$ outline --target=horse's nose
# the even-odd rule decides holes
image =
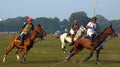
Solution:
[[[116,37],[118,37],[118,34],[116,34]]]
[[[46,34],[48,33],[44,32],[44,36],[46,36]]]
[[[114,37],[118,37],[118,34],[116,33],[115,32]]]

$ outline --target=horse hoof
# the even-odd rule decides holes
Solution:
[[[98,63],[97,61],[96,64],[100,65],[99,61]]]
[[[80,63],[82,63],[85,59],[86,58],[82,58],[79,62]]]
[[[67,49],[63,49],[64,53],[66,53]]]
[[[20,59],[16,60],[20,63],[22,63],[22,59]]]
[[[67,60],[65,60],[64,63],[67,63]]]
[[[3,62],[4,64],[6,61],[6,55],[4,55]]]
[[[5,60],[3,60],[3,63],[5,63]]]

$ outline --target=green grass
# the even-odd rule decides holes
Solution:
[[[101,64],[99,65],[95,64],[96,55],[95,52],[93,56],[89,61],[80,63],[77,61],[79,61],[84,57],[88,56],[90,51],[86,49],[85,49],[78,54],[71,58],[71,60],[67,63],[62,62],[64,61],[66,56],[68,55],[69,51],[65,54],[63,52],[61,48],[61,44],[59,40],[59,38],[49,37],[45,37],[45,40],[40,42],[35,43],[32,49],[29,51],[26,63],[21,64],[16,61],[16,57],[15,54],[16,48],[13,49],[6,58],[6,63],[4,63],[2,62],[3,56],[10,41],[11,41],[12,37],[13,36],[10,35],[6,36],[0,36],[0,67],[119,67],[120,65],[120,37],[116,38],[110,40],[105,43],[104,48],[101,52],[100,55],[100,62]],[[68,51],[71,47],[67,46]]]

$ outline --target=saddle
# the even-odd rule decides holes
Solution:
[[[19,35],[16,40],[21,40],[21,36]]]
[[[19,35],[18,35],[14,41],[19,42],[21,42],[22,37]]]
[[[71,34],[69,32],[66,37],[68,38],[72,38]]]
[[[22,41],[22,36],[20,35],[18,35],[15,40],[15,41],[20,42]],[[24,41],[27,37],[27,35],[26,35]]]
[[[85,36],[84,34],[82,38],[85,39],[90,39],[91,41],[91,37],[90,36],[85,34]],[[96,34],[94,38],[95,39],[99,34]]]
[[[83,35],[82,38],[85,39],[90,39],[91,41],[91,37],[87,35]]]

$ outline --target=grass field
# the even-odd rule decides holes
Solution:
[[[89,61],[80,63],[77,61],[79,61],[84,57],[88,56],[89,54],[89,50],[85,49],[78,54],[73,57],[72,58],[68,63],[64,63],[65,58],[68,54],[68,51],[65,55],[63,52],[61,48],[61,44],[59,40],[59,38],[52,37],[48,36],[50,37],[45,37],[45,40],[40,42],[35,43],[32,49],[29,51],[26,63],[21,64],[16,61],[16,57],[15,54],[16,48],[13,49],[9,54],[6,59],[6,63],[3,63],[2,61],[4,53],[5,52],[7,47],[13,36],[9,35],[0,35],[0,67],[120,67],[120,37],[116,38],[110,40],[105,43],[104,48],[101,52],[100,55],[100,62],[101,64],[99,65],[95,64],[95,58],[96,60],[95,54],[96,56],[95,52],[93,56]],[[68,50],[72,47],[67,46]]]

